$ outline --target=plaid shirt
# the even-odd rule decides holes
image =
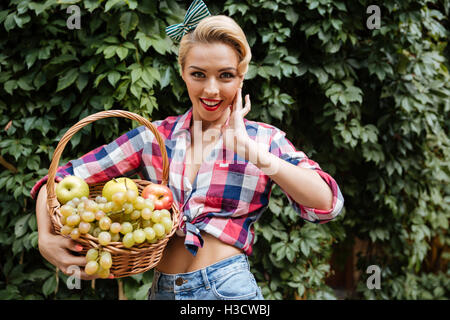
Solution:
[[[190,127],[192,116],[192,107],[184,114],[153,122],[164,139],[170,165],[169,186],[181,212],[180,223],[177,234],[185,237],[185,246],[194,256],[203,243],[200,231],[204,231],[227,243],[242,249],[247,255],[251,255],[254,236],[253,224],[267,208],[272,188],[274,182],[256,166],[235,154],[224,148],[222,138],[217,142],[209,156],[204,160],[192,185],[184,175],[186,150],[192,141]],[[162,183],[162,159],[159,146],[150,130],[142,126],[128,132],[107,145],[101,146],[85,155],[58,168],[55,179],[58,183],[65,175],[75,175],[81,177],[89,184],[107,181],[114,177],[139,175],[143,179],[156,183]],[[270,125],[244,119],[247,131],[251,139],[267,146],[268,151],[282,159],[298,166],[315,170],[331,188],[333,195],[332,209],[328,211],[305,207],[295,201],[286,193],[290,204],[305,220],[315,223],[325,223],[336,217],[342,209],[344,200],[337,183],[330,175],[321,170],[318,164],[310,159],[301,151],[297,151],[290,141],[286,139],[284,132]],[[35,184],[31,191],[31,196],[35,198],[40,188],[47,181],[47,175]]]

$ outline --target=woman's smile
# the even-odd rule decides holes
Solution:
[[[223,100],[216,100],[212,99],[200,98],[201,105],[208,111],[214,111],[216,110],[220,107]]]

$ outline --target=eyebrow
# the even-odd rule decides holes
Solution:
[[[232,70],[236,71],[236,68],[232,67],[225,67],[227,68],[223,68],[219,70],[219,72],[228,70]],[[189,68],[192,68],[200,70],[206,72],[206,70],[196,66],[189,66]]]

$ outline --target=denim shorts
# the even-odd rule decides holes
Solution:
[[[257,284],[253,275],[250,271],[247,255],[243,254],[238,254],[215,263],[202,269],[187,273],[173,274],[164,274],[155,269],[153,282],[149,294],[148,300],[264,300],[260,288]]]

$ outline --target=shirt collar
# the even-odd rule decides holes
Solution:
[[[193,107],[189,108],[185,114],[181,115],[181,116],[177,122],[176,127],[174,130],[173,135],[177,135],[184,132],[190,132],[190,127],[192,116],[192,108]]]

